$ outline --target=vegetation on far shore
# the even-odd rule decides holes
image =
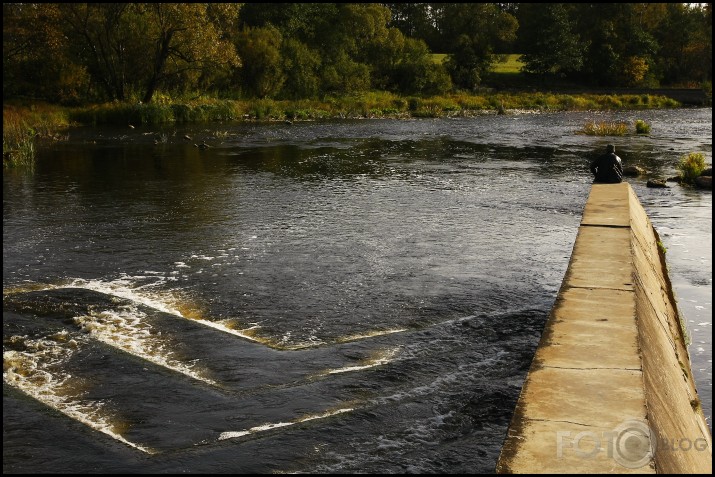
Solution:
[[[3,164],[12,167],[32,160],[36,139],[61,140],[65,129],[71,126],[96,125],[138,126],[177,123],[181,124],[220,121],[287,121],[376,118],[432,118],[506,113],[511,110],[550,112],[558,111],[669,108],[681,106],[677,101],[663,96],[641,95],[617,95],[537,93],[514,93],[452,94],[432,97],[402,96],[387,92],[369,92],[341,97],[330,97],[312,100],[274,100],[270,99],[236,100],[196,97],[190,99],[174,98],[159,94],[152,103],[130,102],[113,102],[82,106],[69,107],[37,102],[10,101],[3,104]]]
[[[639,109],[679,107],[658,88],[701,89],[705,104],[711,104],[711,4],[593,4],[465,3],[461,4],[249,3],[111,4],[81,3],[9,3],[3,5],[3,148],[4,164],[18,164],[33,157],[36,139],[62,140],[64,128],[75,124],[132,126],[223,121],[291,121],[348,118],[431,118],[509,112],[514,110],[545,111]]]

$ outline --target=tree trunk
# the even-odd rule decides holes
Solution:
[[[156,58],[154,70],[147,84],[146,91],[143,99],[143,103],[150,103],[159,83],[159,79],[163,71],[167,59],[169,55],[169,48],[174,31],[168,31],[162,40],[161,47]]]

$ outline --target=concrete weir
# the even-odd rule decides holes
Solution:
[[[636,195],[628,183],[615,184],[594,184],[585,207],[569,266],[522,389],[496,468],[497,473],[712,473],[711,435],[701,408],[693,378],[683,329],[658,236]]]

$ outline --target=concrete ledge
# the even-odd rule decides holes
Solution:
[[[677,307],[656,232],[629,184],[593,184],[586,206],[568,269],[523,387],[496,469],[500,473],[712,473],[711,436],[699,404]]]

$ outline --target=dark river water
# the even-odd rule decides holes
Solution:
[[[8,170],[3,174],[3,472],[149,473],[493,473],[506,430],[542,330],[566,270],[591,183],[588,162],[613,142],[625,165],[642,165],[651,175],[629,180],[665,244],[671,277],[691,337],[691,363],[708,422],[712,409],[712,194],[675,185],[665,189],[645,188],[647,176],[673,176],[680,156],[699,151],[712,163],[712,109],[699,108],[635,112],[514,114],[448,119],[343,121],[261,124],[215,124],[161,129],[91,128],[71,130],[69,140],[40,148],[34,171]],[[625,121],[633,125],[637,118],[651,123],[652,135],[609,138],[576,134],[589,121]]]

